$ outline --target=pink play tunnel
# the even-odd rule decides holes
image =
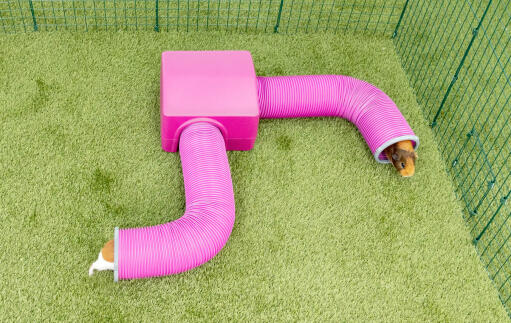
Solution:
[[[248,150],[253,147],[259,118],[286,118],[332,116],[344,118],[356,125],[377,161],[383,163],[388,162],[382,151],[394,143],[404,140],[411,140],[417,149],[419,141],[393,101],[382,91],[370,84],[352,77],[333,75],[266,77],[255,77],[249,52],[168,52],[169,64],[162,64],[161,128],[163,150],[176,151],[178,138],[182,165],[187,209],[182,217],[169,223],[149,227],[126,229],[115,229],[114,240],[115,247],[114,280],[172,275],[197,267],[213,258],[225,245],[233,228],[235,216],[234,198],[230,172],[226,151],[226,141],[230,150]],[[227,111],[222,105],[219,94],[229,102]],[[206,114],[196,106],[209,104]],[[209,85],[206,91],[199,91],[205,82]],[[230,91],[231,86],[236,87],[237,91]],[[225,75],[218,72],[226,69]],[[189,69],[192,76],[186,74]]]
[[[381,163],[389,163],[383,152],[384,149],[397,142],[405,140],[411,140],[417,149],[419,141],[395,104],[383,91],[368,83],[348,76],[334,75],[306,75],[298,76],[257,77],[260,118],[289,118],[330,116],[343,118],[353,123],[359,130],[369,147],[375,159]]]
[[[131,279],[176,274],[196,267],[210,260],[223,248],[233,228],[235,216],[235,203],[230,171],[223,137],[219,129],[209,123],[199,122],[190,125],[183,130],[180,137],[180,151],[186,199],[186,208],[183,217],[171,222],[148,227],[125,229],[115,228],[114,239],[114,281],[121,279]]]

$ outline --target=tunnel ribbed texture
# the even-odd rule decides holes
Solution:
[[[332,75],[305,75],[301,76],[257,77],[260,114],[260,118],[286,118],[332,116],[344,118],[356,125],[367,143],[376,160],[383,163],[388,162],[383,150],[397,141],[406,140],[412,140],[416,149],[419,143],[417,138],[396,105],[383,91],[368,83],[348,76]]]
[[[223,248],[231,233],[235,218],[235,210],[234,197],[230,172],[225,146],[224,139],[219,129],[208,123],[194,123],[183,130],[180,139],[179,149],[181,158],[186,198],[186,210],[182,217],[174,221],[159,225],[141,228],[119,229],[116,244],[116,271],[113,275],[119,279],[129,279],[167,275],[179,273],[196,267],[210,260]]]

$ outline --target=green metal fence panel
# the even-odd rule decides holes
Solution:
[[[20,33],[54,31],[134,30],[194,32],[199,31],[217,31],[246,33],[277,32],[282,34],[327,32],[334,33],[358,33],[393,38],[396,48],[425,117],[435,133],[439,148],[445,159],[447,172],[452,176],[456,194],[465,207],[464,218],[471,233],[477,250],[508,311],[511,307],[511,208],[508,202],[511,197],[511,122],[511,36],[510,32],[511,8],[509,0],[438,0],[434,1],[422,0],[0,0],[0,33]]]
[[[296,33],[323,32],[364,32],[370,34],[391,35],[401,12],[404,0],[369,0],[363,1],[353,0],[187,0],[0,0],[0,31],[6,33],[67,30],[74,31],[109,30],[199,31],[264,32]]]
[[[511,192],[511,146],[509,142],[511,135],[511,63],[511,35],[509,31],[511,16],[509,1],[490,0],[482,1],[410,1],[408,8],[395,39],[396,48],[427,120],[431,123],[441,151],[446,161],[447,170],[453,178],[456,194],[465,206],[464,216],[478,252],[507,309],[511,308],[511,220],[511,209],[508,202]]]

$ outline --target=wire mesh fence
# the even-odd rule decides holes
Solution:
[[[511,97],[510,33],[511,9],[508,1],[464,1],[410,1],[395,40],[396,48],[427,120],[430,122],[447,165],[447,169],[454,181],[456,193],[466,207],[465,219],[473,237],[476,248],[508,311],[511,306],[511,225],[508,221],[511,215],[511,208],[507,202],[510,197],[511,149],[510,101]]]
[[[319,32],[330,31],[334,32],[361,31],[388,35],[392,33],[400,14],[404,0],[378,1],[293,0],[126,0],[0,0],[0,30],[6,33],[56,30],[84,31],[95,30],[139,30],[172,31],[204,31],[215,30],[239,32]]]
[[[44,31],[143,30],[166,31],[207,31],[305,33],[327,32],[340,33],[360,33],[393,38],[397,51],[426,118],[431,124],[455,187],[456,194],[466,207],[464,216],[478,252],[508,311],[511,306],[511,230],[509,201],[511,193],[511,148],[510,101],[511,97],[510,32],[511,10],[508,0],[436,0],[229,0],[0,0],[0,33],[12,33]]]

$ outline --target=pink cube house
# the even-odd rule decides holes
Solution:
[[[259,113],[256,76],[251,55],[248,51],[168,51],[162,53],[160,99],[161,133],[162,148],[167,152],[177,152],[180,133],[187,126],[195,122],[205,121],[217,126],[223,134],[227,150],[249,150],[253,148],[257,134],[259,118]]]

